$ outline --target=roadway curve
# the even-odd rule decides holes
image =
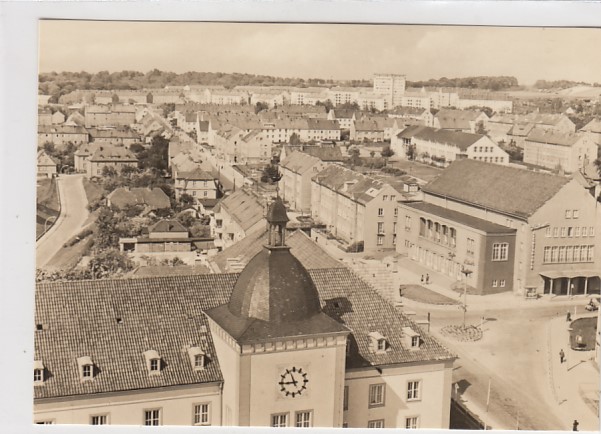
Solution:
[[[55,223],[36,243],[36,268],[44,268],[52,258],[61,248],[63,244],[81,231],[89,214],[87,207],[88,203],[83,184],[83,175],[61,175],[57,180],[61,205],[61,211],[59,216]]]

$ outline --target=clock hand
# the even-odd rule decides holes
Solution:
[[[297,381],[295,380],[293,375],[291,373],[290,375],[292,380],[292,384],[296,385],[295,386],[297,385]]]

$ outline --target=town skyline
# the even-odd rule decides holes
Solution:
[[[600,29],[395,25],[234,23],[95,21],[42,20],[39,25],[40,35],[39,72],[83,71],[88,72],[132,70],[144,72],[155,69],[178,73],[190,72],[239,73],[303,79],[315,78],[338,81],[371,79],[374,73],[403,73],[409,81],[419,81],[444,77],[455,78],[473,76],[515,76],[521,85],[532,85],[537,80],[568,80],[593,83],[599,81],[597,72],[601,67],[601,60],[584,56],[587,48],[601,43]],[[362,61],[355,61],[358,52]],[[566,70],[565,64],[575,66]]]

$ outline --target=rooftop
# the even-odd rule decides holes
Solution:
[[[570,178],[538,172],[469,159],[462,159],[454,162],[442,172],[440,176],[421,188],[426,193],[444,197],[524,219],[530,217],[565,185],[570,182]]]

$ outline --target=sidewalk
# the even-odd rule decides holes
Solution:
[[[570,429],[574,419],[579,421],[579,431],[599,431],[600,427],[598,416],[584,400],[583,396],[599,398],[599,372],[593,365],[591,361],[594,357],[594,351],[577,351],[570,349],[568,325],[564,317],[552,319],[548,326],[549,385],[553,395],[561,410],[560,418],[566,421],[566,429]],[[561,364],[559,354],[562,348],[566,355],[566,361]],[[593,316],[589,314],[581,317]],[[593,395],[596,390],[596,397]]]

